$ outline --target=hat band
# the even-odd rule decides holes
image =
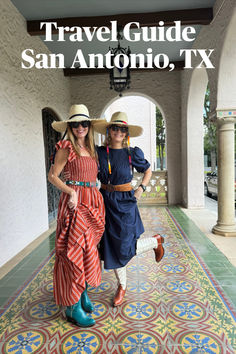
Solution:
[[[120,120],[114,120],[116,121],[112,121],[112,123],[123,123],[128,125],[128,123],[124,121]]]
[[[69,119],[73,119],[71,118],[78,116],[83,116],[90,119],[91,118],[87,115],[83,114],[76,114],[72,115]]]

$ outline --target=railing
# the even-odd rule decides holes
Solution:
[[[168,199],[167,178],[167,171],[154,171],[153,173],[152,171],[152,176],[150,181],[145,191],[138,202],[139,205],[151,205],[156,204],[167,205],[168,203]],[[143,176],[143,174],[135,172],[134,175],[132,182],[131,182],[134,189],[138,187],[141,183]]]

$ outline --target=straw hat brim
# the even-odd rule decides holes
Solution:
[[[58,132],[63,133],[67,128],[67,123],[75,122],[90,121],[92,125],[93,125],[95,121],[107,122],[105,121],[107,120],[96,118],[92,118],[92,119],[84,117],[74,117],[74,118],[63,121],[55,121],[51,124],[52,128]]]
[[[126,124],[122,123],[112,122],[108,122],[105,120],[101,120],[93,123],[93,127],[94,131],[104,135],[106,135],[106,128],[112,125],[121,125],[127,127],[128,127],[130,137],[136,137],[142,135],[143,131],[143,128],[139,126]]]

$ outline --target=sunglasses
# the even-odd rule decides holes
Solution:
[[[78,128],[80,124],[83,128],[91,127],[90,126],[90,121],[81,121],[79,122],[70,122],[69,125],[71,129],[74,128]]]
[[[127,133],[128,131],[128,127],[122,126],[113,125],[110,127],[112,131],[116,132],[120,130],[122,133]]]

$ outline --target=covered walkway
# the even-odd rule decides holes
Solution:
[[[228,260],[188,217],[179,207],[140,207],[146,231],[143,237],[159,232],[165,237],[165,257],[159,264],[155,263],[153,251],[134,258],[128,266],[128,289],[123,306],[114,309],[111,304],[116,287],[114,272],[104,272],[101,286],[96,289],[90,289],[90,295],[96,308],[93,315],[96,320],[96,326],[86,329],[81,329],[66,322],[60,309],[55,305],[52,295],[52,270],[54,258],[54,234],[45,240],[0,281],[0,295],[1,313],[0,330],[1,336],[0,347],[2,353],[105,353],[236,353],[236,333],[235,329],[236,307],[236,270]]]

